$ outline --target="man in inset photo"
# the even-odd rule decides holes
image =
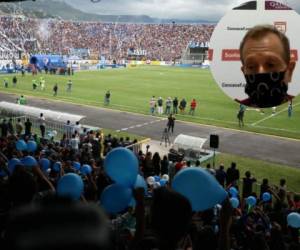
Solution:
[[[289,41],[287,37],[273,26],[269,25],[260,25],[254,27],[247,32],[240,45],[240,53],[242,65],[241,69],[246,79],[245,93],[249,96],[247,99],[237,101],[242,104],[253,107],[266,108],[280,105],[292,99],[294,97],[287,93],[289,83],[292,79],[292,75],[295,67],[295,61],[291,61]]]

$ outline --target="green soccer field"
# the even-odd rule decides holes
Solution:
[[[182,120],[205,124],[209,124],[224,127],[239,129],[236,116],[239,105],[224,94],[215,83],[209,70],[190,68],[161,67],[156,66],[141,67],[122,69],[76,72],[74,76],[43,75],[46,81],[46,89],[42,92],[39,87],[34,92],[32,88],[32,76],[28,74],[24,77],[18,76],[18,82],[17,87],[12,87],[12,79],[13,75],[4,75],[0,76],[1,84],[0,91],[63,100],[71,102],[103,107],[104,94],[107,90],[111,90],[111,103],[109,108],[145,114],[149,114],[149,101],[153,94],[156,98],[160,96],[165,99],[169,96],[173,97],[177,96],[180,100],[183,96],[189,103],[193,97],[197,100],[198,104],[195,116],[191,116],[187,114],[181,115],[177,115],[177,119]],[[287,112],[287,103],[277,108],[276,114],[272,116],[272,109],[265,109],[263,114],[257,110],[251,109],[246,111],[245,116],[245,126],[243,130],[288,137],[300,139],[300,97],[298,96],[293,103],[293,116],[288,119]],[[72,79],[73,83],[72,92],[70,93],[66,91],[68,79]],[[53,97],[52,89],[55,83],[58,83],[59,88],[57,97]],[[6,77],[9,81],[9,88],[4,88],[3,81]],[[39,81],[40,75],[34,77]]]

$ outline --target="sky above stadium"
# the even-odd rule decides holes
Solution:
[[[193,20],[198,19],[202,20],[217,21],[229,10],[237,6],[242,3],[247,2],[246,0],[100,0],[98,3],[97,0],[63,0],[76,8],[77,8],[83,11],[88,12],[105,15],[147,15],[153,17],[165,19],[178,19]],[[300,14],[300,0],[276,0],[286,4],[294,9]],[[91,1],[97,2],[95,4]]]

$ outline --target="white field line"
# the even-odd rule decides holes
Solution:
[[[287,108],[283,109],[281,111],[277,112],[274,114],[272,114],[258,121],[251,124],[251,126],[255,126],[260,123],[273,117],[279,114],[287,111],[289,109]],[[300,103],[297,103],[293,105],[293,108],[296,106],[300,105]]]

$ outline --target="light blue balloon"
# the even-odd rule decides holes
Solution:
[[[86,164],[84,164],[81,168],[80,170],[82,174],[87,175],[92,173],[92,169],[90,165]]]
[[[100,198],[101,204],[107,212],[111,214],[115,214],[120,212],[126,209],[130,203],[131,199],[133,198],[132,194],[132,190],[128,187],[118,184],[112,184],[105,188],[102,193]]]
[[[69,198],[73,200],[79,200],[81,195],[82,194],[84,189],[84,185],[82,180],[80,176],[76,174],[72,173],[68,173],[60,178],[57,185],[57,195],[61,197],[64,197]]]
[[[25,141],[21,139],[17,141],[16,144],[16,149],[19,151],[23,151],[27,150],[27,145]]]
[[[62,162],[57,161],[59,162],[55,162],[52,167],[53,171],[57,173],[61,171],[62,164],[60,163]]]
[[[38,164],[35,158],[31,156],[27,156],[21,159],[21,163],[23,163],[23,165],[30,168],[38,165]]]
[[[257,201],[255,197],[253,196],[249,196],[248,198],[247,196],[246,203],[251,206],[255,206]]]
[[[271,195],[269,192],[265,192],[264,194],[263,192],[262,198],[264,202],[266,202],[270,201],[272,196]]]
[[[133,187],[135,183],[138,173],[138,162],[137,158],[134,153],[130,150],[122,147],[118,147],[109,152],[104,161],[104,169],[108,176],[114,181],[119,184],[129,187]]]
[[[159,184],[160,182],[160,186],[165,186],[166,185],[168,181],[164,179],[160,179]]]
[[[178,172],[175,176],[172,183],[172,188],[176,191],[180,193],[184,196],[190,201],[193,211],[203,211],[213,207],[217,204],[221,204],[225,199],[227,197],[227,193],[217,181],[213,176],[203,169],[194,167],[189,167],[191,168],[186,168]]]
[[[13,158],[9,160],[8,163],[8,169],[11,175],[14,171],[16,166],[17,165],[22,165],[21,161],[17,158]]]
[[[147,184],[144,178],[140,175],[138,175],[135,183],[134,188],[138,188],[139,187],[144,188],[145,192],[146,195],[148,189]]]
[[[228,191],[232,197],[237,197],[239,192],[238,191],[235,187],[230,187]]]
[[[296,228],[300,228],[300,214],[295,212],[290,213],[287,217],[287,222],[290,227]]]
[[[37,145],[35,141],[31,140],[27,142],[27,151],[32,152],[36,151],[37,147]]]
[[[73,162],[72,165],[74,168],[75,169],[79,171],[81,167],[81,164],[78,162]]]
[[[239,200],[237,198],[233,197],[229,199],[231,200],[230,201],[233,208],[238,208],[239,204]]]
[[[40,159],[39,163],[43,172],[46,172],[50,167],[50,163],[49,159],[45,158],[41,158],[43,159]]]

